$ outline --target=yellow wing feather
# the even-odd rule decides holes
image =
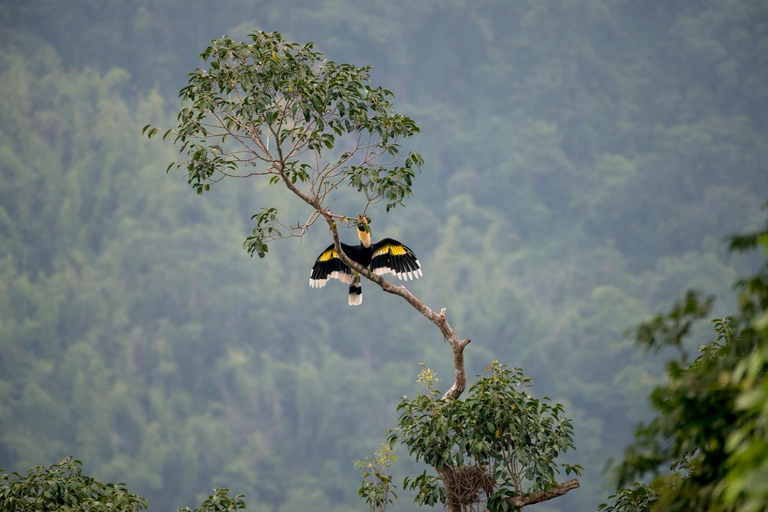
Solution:
[[[334,258],[338,258],[338,253],[333,249],[324,252],[319,256],[317,261],[323,262],[326,261],[330,260]]]
[[[386,245],[378,249],[373,253],[373,257],[375,257],[389,253],[395,256],[405,255],[406,251],[405,247],[401,245],[386,244]]]

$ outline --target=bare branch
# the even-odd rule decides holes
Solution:
[[[233,116],[228,116],[244,133],[247,138],[255,144],[263,153],[262,160],[268,161],[272,159],[270,153],[264,145],[257,133],[252,130],[252,127]],[[236,140],[248,151],[257,156],[258,152],[247,143],[240,134],[229,129],[216,111],[209,109],[208,114],[214,117],[221,128],[223,128],[230,136]]]

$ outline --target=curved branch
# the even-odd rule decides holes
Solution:
[[[286,159],[281,147],[277,144],[278,159],[274,161],[273,165],[288,188],[292,192],[317,211],[327,222],[332,232],[334,247],[341,260],[352,269],[376,284],[385,292],[402,297],[407,302],[435,325],[443,335],[444,339],[451,345],[453,352],[455,380],[453,384],[442,397],[457,399],[466,388],[467,381],[463,353],[464,349],[471,339],[460,339],[447,321],[444,307],[438,314],[427,306],[402,285],[394,285],[348,258],[342,249],[333,214],[323,206],[319,191],[314,191],[312,196],[307,195],[296,186],[284,171]],[[276,138],[278,134],[273,132]]]
[[[395,285],[348,258],[341,248],[337,227],[330,216],[330,212],[318,210],[327,220],[333,235],[334,246],[339,257],[344,263],[364,277],[377,284],[383,291],[401,297],[430,321],[438,328],[447,342],[451,345],[453,352],[455,380],[453,384],[443,396],[443,398],[458,398],[466,388],[467,381],[463,354],[464,348],[472,341],[468,339],[460,339],[448,322],[445,313],[445,307],[438,314],[422,302],[403,285]]]

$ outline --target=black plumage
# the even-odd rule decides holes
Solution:
[[[379,275],[392,273],[401,280],[416,279],[422,275],[421,265],[412,250],[397,240],[386,238],[371,245],[370,240],[370,230],[367,221],[358,218],[357,232],[361,242],[358,246],[341,243],[341,249],[351,260]],[[324,287],[330,279],[337,279],[350,285],[348,303],[352,305],[359,305],[362,301],[362,291],[359,273],[354,271],[341,260],[332,243],[317,257],[310,274],[310,286],[316,288]]]

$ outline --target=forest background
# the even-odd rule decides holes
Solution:
[[[634,347],[625,331],[694,288],[718,298],[712,317],[734,312],[732,282],[754,269],[758,260],[725,252],[724,236],[760,226],[768,187],[768,6],[761,0],[650,2],[587,0],[555,2],[424,1],[105,1],[7,0],[0,11],[0,439],[0,468],[22,471],[72,455],[84,461],[85,472],[103,481],[123,481],[158,511],[197,504],[218,486],[245,494],[249,511],[359,510],[359,477],[352,463],[375,450],[396,418],[395,405],[402,395],[413,395],[420,361],[449,378],[452,353],[427,322],[400,301],[369,286],[362,307],[347,307],[345,285],[313,290],[306,285],[312,260],[331,241],[327,230],[315,229],[301,241],[275,243],[266,259],[250,259],[241,246],[264,199],[301,219],[306,211],[268,187],[246,181],[223,184],[201,198],[189,190],[183,175],[163,172],[176,155],[172,147],[140,137],[142,125],[172,126],[178,93],[210,40],[225,34],[243,40],[251,30],[275,30],[298,42],[312,41],[332,61],[374,65],[373,81],[395,92],[397,111],[413,118],[423,128],[412,144],[426,160],[406,209],[371,212],[374,238],[395,237],[412,247],[424,266],[424,278],[408,285],[433,308],[446,307],[453,327],[473,341],[466,351],[467,374],[478,375],[493,359],[525,369],[539,393],[563,403],[574,422],[577,449],[568,460],[585,466],[581,488],[536,510],[593,510],[612,490],[603,467],[632,437],[634,425],[648,416],[647,394],[664,377],[664,355],[652,357]],[[412,472],[416,465],[401,455],[394,474]],[[415,509],[403,498],[394,510]]]

